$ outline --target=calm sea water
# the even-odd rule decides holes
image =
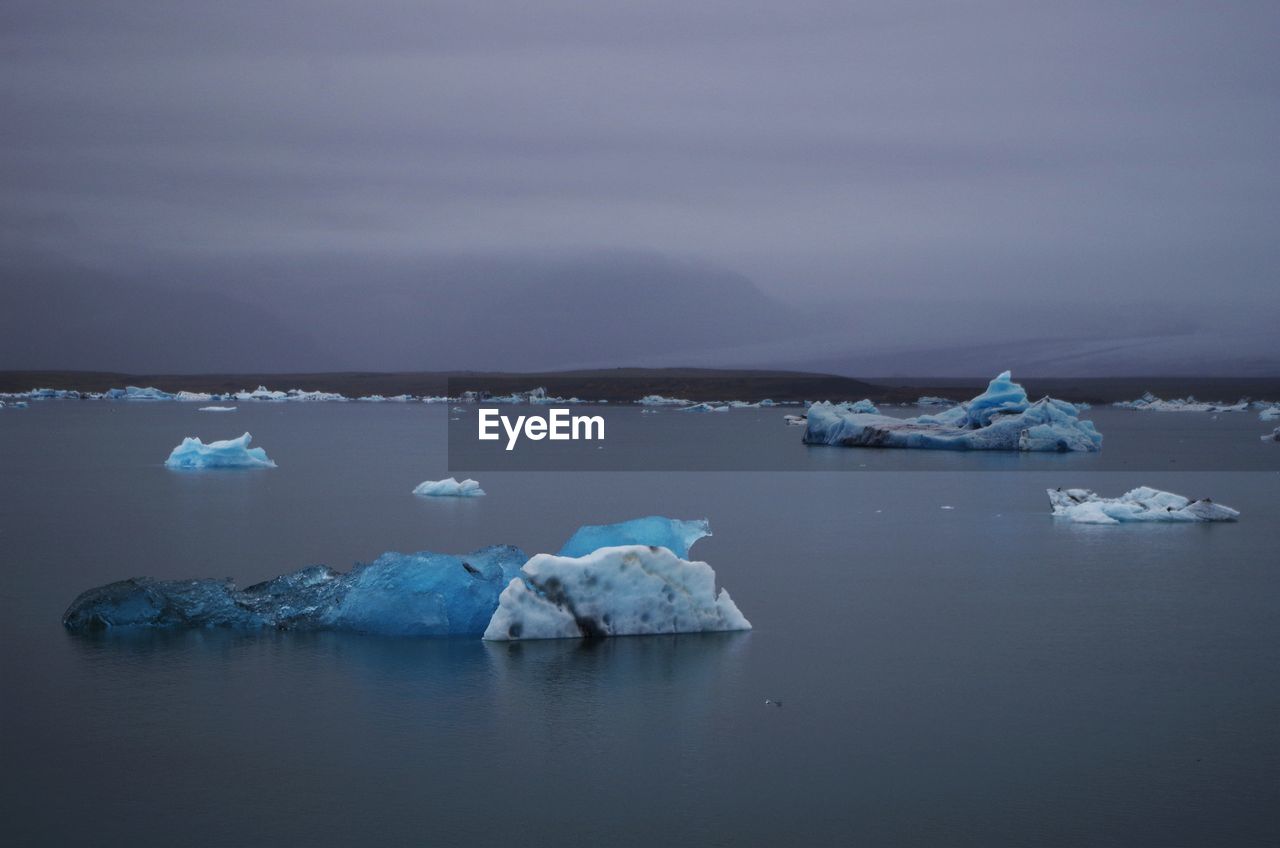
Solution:
[[[954,470],[915,471],[912,453],[802,447],[777,410],[752,410],[655,422],[653,447],[712,439],[768,454],[756,467],[841,467],[847,471],[484,473],[485,499],[415,499],[415,483],[448,475],[443,407],[243,404],[231,415],[199,414],[194,405],[54,402],[0,412],[0,512],[3,816],[12,844],[175,845],[1178,845],[1251,846],[1280,844],[1280,477],[1255,415],[1158,415],[1099,410],[1093,415],[1124,471],[1067,460],[1037,471],[994,471],[983,456],[951,458]],[[715,535],[695,546],[756,627],[752,633],[501,645],[471,640],[400,640],[340,634],[250,634],[210,631],[81,637],[63,631],[59,615],[81,589],[127,576],[231,576],[243,585],[315,562],[344,567],[391,549],[462,552],[495,542],[553,551],[580,525],[654,514],[709,518]],[[1054,523],[1043,489],[1066,484],[1117,494],[1140,483],[1219,500],[1244,512],[1238,525],[1093,527]],[[170,473],[160,463],[183,435],[225,439],[247,429],[280,465],[275,471]],[[639,427],[639,409],[609,412]],[[1242,471],[1241,456],[1256,456],[1263,471]]]

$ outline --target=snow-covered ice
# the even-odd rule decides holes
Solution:
[[[1113,499],[1102,498],[1089,489],[1047,489],[1054,517],[1078,523],[1099,524],[1115,524],[1129,522],[1166,522],[1170,523],[1234,521],[1240,516],[1237,510],[1213,502],[1208,498],[1193,500],[1176,494],[1147,487],[1139,487]]]
[[[853,412],[827,402],[815,403],[809,407],[803,441],[809,444],[953,450],[995,450],[1044,452],[1099,451],[1103,439],[1090,421],[1079,419],[1076,407],[1070,403],[1046,397],[1032,404],[1021,385],[1012,382],[1008,370],[991,381],[986,391],[970,401],[937,414],[900,419],[878,414]]]
[[[1270,435],[1264,435],[1259,438],[1264,441],[1269,441],[1280,442],[1280,427],[1276,427]]]
[[[424,481],[414,488],[412,493],[421,496],[444,497],[476,497],[482,496],[486,494],[475,479],[466,479],[460,482],[452,477],[443,480],[435,481]]]
[[[729,411],[730,406],[726,405],[720,405],[704,402],[681,408],[675,411],[682,412],[702,413],[709,412],[724,412]]]
[[[204,443],[198,437],[188,437],[172,451],[165,463],[167,467],[177,469],[236,468],[274,468],[277,464],[269,459],[264,448],[248,448],[252,436],[247,432],[238,438]]]
[[[484,634],[484,639],[494,641],[748,630],[752,627],[725,590],[715,593],[715,573],[707,563],[685,561],[665,547],[632,545],[602,548],[579,558],[541,554],[529,560],[500,596],[498,606]]]
[[[1112,403],[1113,407],[1144,411],[1171,412],[1241,412],[1248,409],[1250,402],[1243,400],[1231,404],[1219,402],[1201,402],[1190,396],[1180,399],[1162,400],[1150,392],[1146,392],[1141,398],[1131,401],[1120,401]]]
[[[238,407],[232,406],[204,406],[206,407],[201,407],[196,411],[205,412],[227,412],[236,411]]]
[[[1259,421],[1265,421],[1280,420],[1280,405],[1265,407],[1259,413]]]

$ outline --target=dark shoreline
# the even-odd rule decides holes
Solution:
[[[519,373],[509,372],[374,372],[143,374],[85,371],[0,371],[0,392],[22,392],[37,388],[70,389],[95,393],[128,385],[153,386],[169,392],[184,390],[217,393],[251,390],[260,385],[279,390],[291,389],[335,391],[350,397],[373,394],[443,395],[474,389],[500,395],[542,386],[552,395],[615,402],[634,401],[649,393],[700,400],[854,400],[866,397],[878,403],[903,403],[925,394],[963,400],[982,392],[989,378],[854,378],[811,372],[685,368],[622,368],[597,370]],[[1163,398],[1183,397],[1189,394],[1206,401],[1234,401],[1242,398],[1280,400],[1280,377],[1192,377],[1022,378],[1015,372],[1015,377],[1033,398],[1048,395],[1076,402],[1103,403],[1134,399],[1147,390]]]

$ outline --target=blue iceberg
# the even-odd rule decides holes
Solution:
[[[175,395],[153,387],[140,388],[135,386],[128,386],[123,389],[111,389],[104,393],[103,398],[112,400],[170,401],[175,399]]]
[[[512,616],[529,603],[568,635],[619,635],[626,633],[743,629],[750,627],[726,593],[714,593],[714,572],[704,563],[685,562],[689,546],[710,532],[706,522],[650,517],[613,525],[580,528],[556,557],[545,555],[529,560],[519,548],[497,545],[459,556],[429,552],[385,554],[344,574],[319,564],[239,590],[230,580],[205,579],[185,580],[126,579],[83,592],[63,615],[64,626],[73,631],[131,628],[225,627],[242,629],[335,630],[402,636],[477,636],[491,629],[503,595],[524,598],[505,613],[494,638],[533,638],[550,630],[530,624],[524,637]],[[557,573],[581,577],[558,588]],[[564,625],[566,613],[574,630]]]
[[[313,566],[240,590],[230,581],[212,579],[163,581],[146,578],[123,580],[84,592],[71,605],[63,616],[64,627],[77,631],[132,627],[227,627],[243,629],[335,630],[402,636],[478,635],[483,632],[498,603],[498,596],[527,559],[518,548],[497,545],[460,556],[423,552],[408,554],[389,552],[344,574],[322,566]]]
[[[187,470],[214,468],[275,468],[277,463],[269,459],[264,449],[248,447],[252,437],[247,431],[239,438],[204,443],[197,437],[188,437],[178,446],[173,449],[165,464],[169,468]]]
[[[582,557],[601,548],[629,545],[639,545],[665,547],[682,559],[687,559],[691,547],[698,540],[711,535],[707,519],[691,520],[674,519],[658,516],[650,516],[609,525],[587,525],[579,528],[560,550],[558,555],[562,557]]]
[[[807,444],[951,450],[992,450],[1046,452],[1099,451],[1103,438],[1090,421],[1078,419],[1079,410],[1071,403],[1046,397],[1032,404],[1022,386],[1013,382],[1007,370],[992,380],[985,392],[967,403],[958,405],[937,414],[902,419],[876,414],[856,412],[825,402],[809,406],[803,440]]]

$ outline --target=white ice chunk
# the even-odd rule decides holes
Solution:
[[[206,407],[201,407],[196,411],[205,412],[227,412],[236,411],[238,407],[232,406],[204,406]]]
[[[1192,501],[1180,495],[1147,487],[1138,487],[1115,499],[1102,498],[1089,489],[1047,489],[1054,516],[1077,523],[1114,524],[1129,522],[1166,522],[1170,523],[1234,521],[1240,516],[1237,510],[1213,502],[1207,498]]]
[[[252,437],[247,431],[240,438],[211,442],[206,444],[196,437],[185,438],[181,444],[173,449],[164,465],[176,469],[235,468],[259,468],[276,467],[276,463],[269,459],[263,448],[248,448]]]
[[[682,406],[694,403],[689,400],[653,394],[641,398],[637,403],[642,405],[651,406],[673,405]]]
[[[602,548],[579,558],[539,554],[528,561],[499,597],[499,604],[483,637],[495,641],[745,630],[752,628],[725,590],[715,593],[715,573],[707,563],[682,560],[665,547],[635,545]]]
[[[422,496],[443,497],[475,497],[484,496],[485,493],[478,482],[472,479],[466,479],[460,482],[451,477],[444,480],[434,481],[424,481],[414,488],[413,494]]]

